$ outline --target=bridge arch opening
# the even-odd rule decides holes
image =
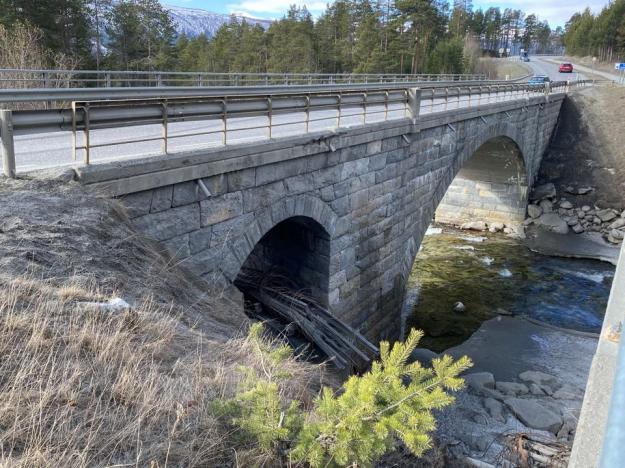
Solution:
[[[323,306],[327,306],[328,302],[329,273],[330,265],[330,236],[324,227],[314,219],[304,216],[294,216],[280,222],[262,236],[244,262],[234,283],[241,284],[246,278],[255,281],[270,281],[274,287],[289,289],[315,301]]]
[[[504,136],[490,139],[480,146],[464,163],[449,186],[435,212],[435,221],[455,225],[461,225],[468,222],[481,221],[488,223],[501,223],[511,227],[517,226],[524,221],[529,190],[527,171],[521,150],[513,140]]]

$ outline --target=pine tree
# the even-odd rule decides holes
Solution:
[[[457,376],[472,365],[470,360],[464,357],[454,362],[450,356],[432,360],[432,368],[423,368],[419,362],[407,363],[408,359],[423,335],[413,329],[404,343],[396,343],[391,347],[387,341],[380,344],[380,361],[374,362],[370,371],[360,376],[351,376],[337,395],[330,388],[324,388],[309,411],[304,411],[298,401],[284,402],[279,399],[281,384],[289,379],[280,365],[293,354],[285,344],[272,349],[261,339],[262,325],[256,324],[250,328],[249,340],[252,340],[262,362],[263,373],[259,373],[248,367],[241,367],[246,376],[244,386],[234,398],[214,403],[218,412],[246,435],[254,439],[262,450],[286,452],[289,460],[304,462],[313,467],[369,465],[394,446],[396,439],[400,439],[417,457],[429,448],[431,442],[429,434],[436,426],[432,411],[450,405],[455,399],[447,392],[460,389],[464,382]]]

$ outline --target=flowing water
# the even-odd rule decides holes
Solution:
[[[522,242],[500,234],[473,233],[440,226],[430,227],[424,239],[409,279],[408,296],[417,299],[406,315],[405,329],[420,328],[426,333],[420,345],[438,352],[461,343],[480,327],[482,322],[499,314],[524,315],[556,326],[599,333],[609,295],[614,269],[612,265],[598,261],[550,257],[534,253],[527,249]],[[461,301],[467,309],[461,313],[454,311],[454,303]]]

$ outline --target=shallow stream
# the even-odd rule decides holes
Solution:
[[[480,327],[482,322],[499,314],[510,315],[524,315],[556,326],[584,331],[599,332],[607,303],[615,266],[599,261],[549,257],[532,252],[520,241],[500,234],[480,233],[456,230],[448,227],[432,226],[426,234],[409,279],[408,301],[414,303],[405,313],[405,330],[415,327],[424,330],[426,334],[419,345],[438,352],[461,343]],[[460,313],[453,310],[455,302],[462,302],[467,310]]]

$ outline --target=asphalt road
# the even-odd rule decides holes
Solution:
[[[90,162],[103,162],[162,154],[161,125],[142,125],[107,129],[99,129],[90,131]],[[77,161],[72,160],[72,132],[52,132],[15,136],[15,143],[17,172],[24,172],[32,170],[80,164],[84,157],[84,150],[77,150]],[[223,124],[219,119],[187,122],[173,122],[168,125],[168,152],[173,153],[223,145]],[[266,140],[270,137],[268,126],[270,120],[266,117],[240,117],[227,119],[227,144]],[[340,127],[347,127],[382,121],[403,118],[406,114],[403,104],[392,104],[387,113],[383,106],[368,106],[366,118],[360,108],[346,110],[341,113]],[[306,132],[305,112],[273,116],[271,138],[302,134]],[[457,98],[451,97],[447,103],[442,99],[430,100],[425,91],[422,98],[421,115],[469,106],[468,97]],[[336,129],[339,123],[336,110],[318,110],[310,112],[309,132]],[[491,103],[519,98],[508,93],[500,96],[490,95],[472,96],[471,105]],[[77,133],[77,147],[83,146],[83,133]],[[153,140],[133,143],[122,143],[132,140],[147,140]]]
[[[574,72],[570,74],[568,73],[559,73],[559,64],[564,62],[559,57],[553,56],[544,57],[530,56],[530,62],[526,62],[525,64],[531,67],[535,75],[546,75],[553,81],[572,80],[585,79],[584,74],[575,71],[575,63],[574,66]],[[551,62],[552,60],[559,63],[555,63]]]

